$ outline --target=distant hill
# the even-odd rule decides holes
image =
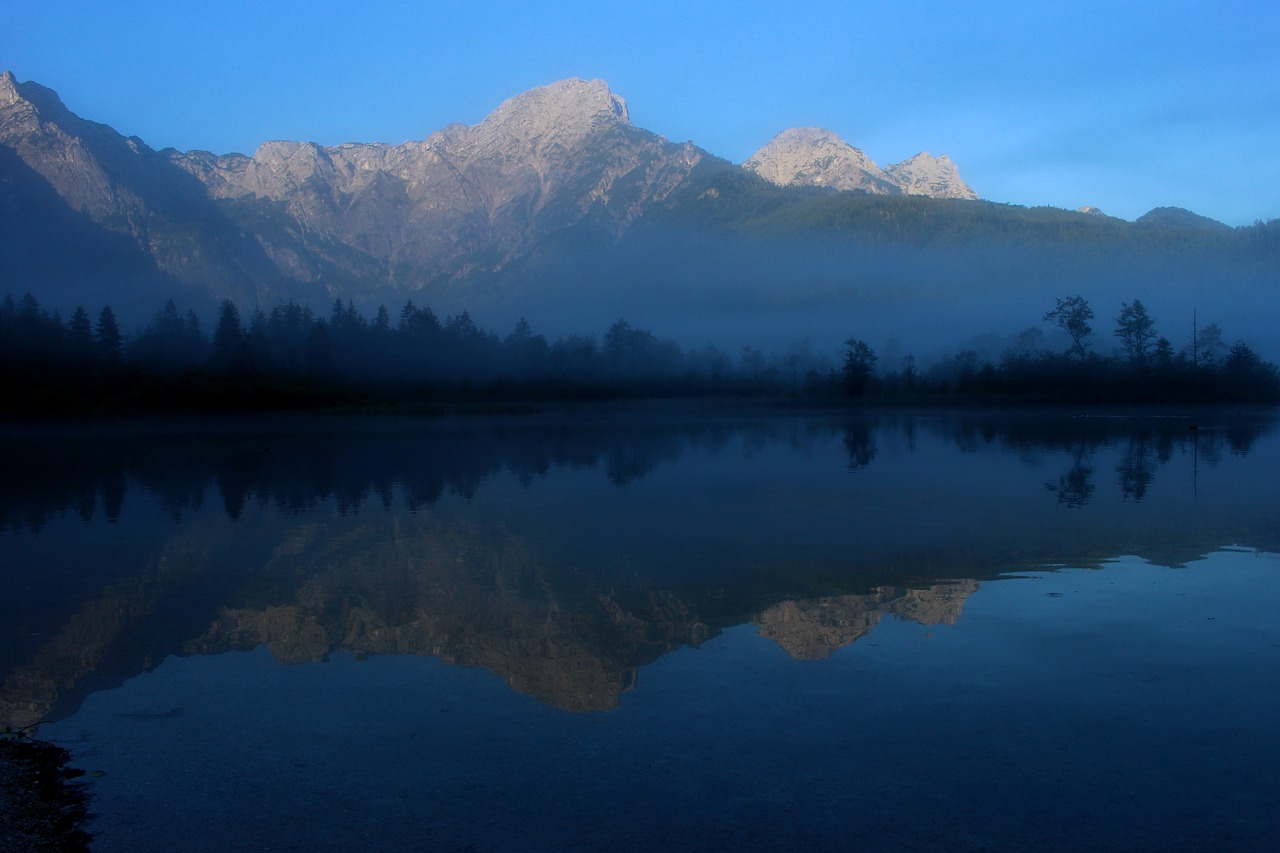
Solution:
[[[1223,223],[1178,207],[1158,207],[1138,218],[1135,222],[1141,225],[1176,229],[1199,229],[1209,231],[1230,231],[1231,227]]]

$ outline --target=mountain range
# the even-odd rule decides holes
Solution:
[[[291,298],[322,306],[348,299],[365,308],[414,300],[448,311],[469,310],[500,323],[525,315],[545,326],[595,323],[622,314],[706,329],[708,316],[730,332],[759,327],[761,311],[804,329],[836,309],[849,319],[891,323],[894,318],[875,307],[921,305],[962,290],[986,299],[1035,269],[1037,286],[1020,290],[1034,323],[1048,294],[1064,287],[1120,295],[1112,274],[1124,268],[1130,281],[1168,278],[1176,292],[1205,270],[1248,289],[1274,277],[1278,230],[1271,224],[1236,230],[1178,209],[1161,209],[1133,223],[1089,213],[981,202],[948,157],[923,154],[884,168],[828,130],[786,129],[740,166],[717,157],[689,142],[676,143],[631,124],[626,103],[599,80],[567,79],[508,99],[476,126],[450,125],[420,141],[323,146],[308,142],[266,141],[251,155],[160,149],[73,114],[53,90],[0,73],[0,258],[9,292],[33,291],[54,307],[104,304],[148,312],[168,296],[203,309],[226,297],[248,309]]]

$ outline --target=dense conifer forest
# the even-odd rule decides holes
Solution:
[[[441,319],[428,307],[407,302],[394,317],[382,306],[370,320],[349,303],[335,302],[327,317],[292,301],[244,317],[231,300],[222,301],[212,330],[207,332],[197,315],[168,301],[145,327],[126,334],[107,305],[94,314],[79,306],[66,321],[29,294],[0,302],[0,375],[6,387],[4,409],[10,416],[186,411],[449,406],[621,398],[710,397],[777,399],[818,402],[1201,403],[1280,400],[1278,370],[1241,341],[1229,345],[1215,322],[1194,329],[1191,343],[1178,350],[1158,332],[1140,300],[1123,303],[1110,334],[1094,332],[1095,310],[1081,296],[1063,298],[995,358],[968,349],[926,366],[910,354],[885,362],[866,341],[849,338],[840,364],[805,341],[780,354],[747,347],[733,354],[712,346],[688,349],[620,319],[599,335],[572,335],[549,340],[522,320],[505,336],[478,327],[466,312]],[[1046,327],[1071,343],[1064,350],[1047,347]]]

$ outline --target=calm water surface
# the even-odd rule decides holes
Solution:
[[[1274,412],[1093,416],[982,413],[762,414],[653,407],[487,419],[287,419],[10,434],[10,473],[0,494],[0,724],[43,722],[38,733],[69,748],[93,777],[95,850],[1273,850],[1280,846],[1280,452]]]

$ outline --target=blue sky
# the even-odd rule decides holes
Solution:
[[[628,102],[635,124],[740,163],[784,127],[827,126],[884,166],[923,151],[950,155],[979,194],[994,201],[1073,208],[1087,203],[1130,220],[1155,206],[1179,205],[1237,226],[1280,215],[1280,2],[1195,2],[910,2],[636,2],[378,2],[78,2],[9,0],[0,18],[0,68],[56,89],[73,111],[158,147],[250,152],[267,139],[301,139],[326,143],[420,139],[451,122],[476,123],[503,100],[533,87],[571,76],[605,79]]]

